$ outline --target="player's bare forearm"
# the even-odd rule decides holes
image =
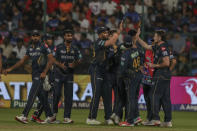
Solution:
[[[48,57],[48,61],[46,67],[43,72],[46,74],[48,71],[52,66],[53,62],[53,58],[52,54],[49,54]]]
[[[138,38],[138,41],[141,46],[148,50],[152,50],[152,46],[147,44],[147,43],[140,38]]]
[[[152,68],[160,68],[169,67],[170,65],[170,61],[169,56],[166,56],[161,59],[163,59],[162,63],[159,64],[147,63],[148,66]]]
[[[19,67],[24,64],[25,61],[29,59],[29,56],[25,55],[23,58],[14,65],[7,70],[9,72]]]
[[[52,59],[53,63],[54,64],[63,69],[66,70],[67,67],[63,64],[65,63],[61,63],[58,61],[53,57]]]
[[[172,59],[172,62],[170,66],[170,71],[172,71],[175,67],[177,62],[176,59]]]
[[[105,42],[105,46],[110,46],[115,44],[118,39],[119,36],[123,29],[123,20],[120,24],[119,28],[116,33],[114,33],[112,37],[108,40]]]

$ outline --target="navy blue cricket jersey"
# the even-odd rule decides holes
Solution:
[[[39,42],[37,44],[33,45],[33,44],[28,47],[26,53],[27,57],[28,55],[32,61],[32,74],[38,73],[42,73],[46,66],[47,62],[47,54],[48,56],[51,52],[51,50],[49,49],[47,44],[43,44]],[[44,61],[42,60],[40,59],[44,59]],[[45,57],[43,58],[40,57]]]
[[[83,58],[82,57],[82,56],[79,50],[75,47],[71,45],[72,46],[68,47],[63,43],[61,44],[56,47],[56,51],[55,56],[56,60],[61,63],[64,63],[67,68],[66,70],[61,69],[58,67],[56,68],[59,68],[62,72],[62,73],[66,74],[69,73],[73,73],[73,69],[68,67],[69,62],[70,63],[74,63],[72,62],[77,61]]]

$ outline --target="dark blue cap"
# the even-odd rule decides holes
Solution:
[[[107,27],[103,26],[101,28],[100,26],[97,30],[97,33],[100,34],[103,32],[111,30]]]
[[[32,35],[33,37],[35,35],[40,36],[40,34],[38,30],[33,30]]]
[[[51,34],[47,33],[45,36],[46,41],[48,39],[53,39],[53,36]]]

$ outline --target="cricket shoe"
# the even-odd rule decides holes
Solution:
[[[105,119],[105,123],[108,125],[113,125],[115,123],[110,119],[106,120]]]
[[[147,125],[147,123],[151,122],[148,120],[143,121],[142,122],[141,121],[142,125]]]
[[[86,124],[91,125],[100,125],[102,123],[100,122],[95,119],[89,119],[89,117],[86,121]]]
[[[64,118],[64,121],[61,123],[68,124],[74,123],[74,121],[69,118]]]
[[[159,125],[162,127],[172,127],[172,122],[171,121],[169,122],[163,122]]]
[[[42,120],[36,116],[34,115],[32,115],[31,120],[31,121],[36,122],[40,124],[41,123],[45,121],[43,120]]]
[[[160,126],[161,122],[158,120],[152,120],[144,124],[146,126]]]
[[[48,124],[46,123],[52,124],[56,121],[56,117],[52,116],[53,117],[48,117],[42,122],[40,123],[43,124]]]
[[[19,116],[14,117],[16,118],[14,119],[24,124],[27,124],[28,122],[27,116],[26,118],[23,114]]]
[[[134,127],[134,124],[129,123],[125,121],[126,122],[121,122],[120,121],[119,126],[126,127]]]
[[[119,116],[117,116],[114,112],[110,118],[113,120],[114,124],[118,125],[120,123],[120,119]]]
[[[137,125],[141,123],[142,121],[141,117],[140,116],[134,119],[134,124]]]

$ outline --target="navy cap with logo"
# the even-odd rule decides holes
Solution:
[[[111,31],[110,30],[108,27],[102,26],[103,27],[99,27],[97,30],[97,33],[100,34],[103,32],[107,31]]]
[[[40,36],[40,34],[38,30],[33,30],[32,35],[33,36]]]
[[[50,39],[53,39],[53,36],[51,34],[47,33],[45,36],[46,41],[47,40]]]

